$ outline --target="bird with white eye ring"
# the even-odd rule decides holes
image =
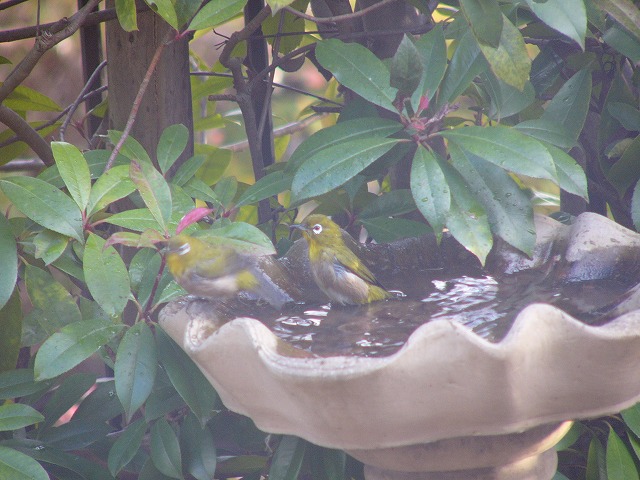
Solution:
[[[312,214],[307,217],[299,224],[292,224],[290,228],[300,230],[308,245],[310,269],[314,280],[318,286],[332,302],[343,305],[365,304],[394,297],[377,280],[373,274],[351,249],[347,246],[342,237],[343,233],[339,226],[327,216],[318,214]]]

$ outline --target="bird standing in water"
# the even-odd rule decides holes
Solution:
[[[386,299],[393,296],[390,292],[386,291],[371,272],[351,249],[347,246],[342,237],[343,233],[338,225],[325,215],[314,214],[306,217],[302,223],[290,225],[292,229],[300,229],[308,244],[310,268],[313,277],[317,285],[329,298],[333,302],[344,305],[364,304]]]

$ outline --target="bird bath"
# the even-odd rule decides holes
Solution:
[[[344,355],[321,357],[283,341],[261,322],[251,318],[236,318],[230,321],[223,305],[201,300],[181,299],[170,304],[160,314],[160,324],[196,363],[216,389],[225,405],[231,410],[251,417],[258,427],[267,432],[297,435],[321,446],[342,449],[365,464],[366,480],[550,479],[555,472],[557,460],[553,447],[570,427],[571,420],[601,416],[619,411],[640,401],[640,295],[637,288],[628,288],[626,292],[602,307],[597,324],[589,324],[548,303],[531,303],[519,311],[505,335],[491,341],[453,318],[434,319],[418,327],[394,354],[375,357]],[[600,216],[583,213],[572,226],[564,226],[548,218],[537,218],[537,247],[531,260],[504,246],[497,246],[487,264],[487,271],[503,277],[537,269],[545,273],[547,281],[562,284],[610,279],[640,282],[640,236]],[[412,263],[428,268],[469,260],[463,252],[446,243],[438,250],[426,240],[410,240],[391,246],[374,246],[372,252],[362,251],[365,261],[369,252],[380,266],[393,265],[397,276]],[[294,272],[303,272],[304,256],[294,251],[279,263]],[[296,278],[296,285],[309,297],[317,295],[307,278]]]

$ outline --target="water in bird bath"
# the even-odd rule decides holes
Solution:
[[[260,305],[248,300],[242,300],[226,305],[226,316],[246,316],[259,319],[279,337],[294,346],[320,356],[348,355],[365,356],[387,356],[400,349],[412,332],[422,324],[437,319],[449,319],[466,325],[483,338],[497,342],[505,336],[517,314],[529,304],[540,302],[554,305],[586,323],[597,324],[606,321],[606,314],[633,285],[634,281],[630,278],[557,283],[542,271],[532,270],[494,277],[479,269],[471,269],[467,266],[463,268],[407,272],[400,278],[380,278],[385,286],[402,292],[403,297],[362,306],[333,306],[326,304],[290,305],[279,311],[267,305]]]

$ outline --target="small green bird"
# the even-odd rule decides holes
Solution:
[[[340,227],[325,215],[314,214],[309,216],[300,224],[292,224],[291,228],[300,229],[308,244],[310,268],[313,277],[317,285],[329,298],[333,302],[344,305],[364,304],[386,299],[393,296],[390,292],[386,291],[371,272],[351,249],[345,244]]]
[[[229,246],[209,244],[197,238],[183,234],[179,234],[168,240],[166,260],[168,268],[178,284],[190,293],[201,296],[214,298],[231,296],[239,291],[255,291],[259,284],[255,274],[251,270],[251,264],[248,257],[239,253],[233,248]]]

